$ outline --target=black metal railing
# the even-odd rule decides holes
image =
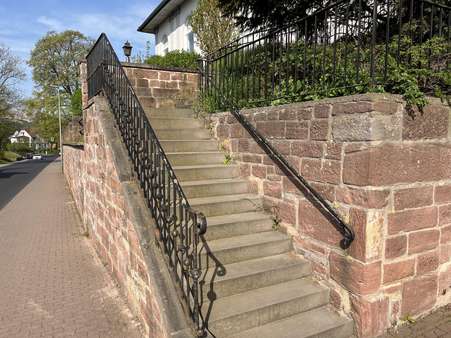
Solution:
[[[184,300],[184,305],[195,324],[198,336],[205,336],[206,324],[200,312],[203,301],[200,278],[202,273],[201,250],[209,250],[204,243],[203,235],[206,231],[207,225],[205,216],[191,208],[186,197],[163,149],[114,51],[106,35],[102,34],[97,41],[87,56],[88,80],[88,94],[89,99],[102,92],[107,98],[115,118],[116,124],[122,136],[132,162],[147,203],[156,222],[158,239],[161,244],[172,274],[179,286],[180,292]]]
[[[220,94],[234,99],[240,107],[250,107],[272,103],[308,100],[323,96],[338,96],[371,90],[380,90],[395,74],[405,68],[413,69],[422,90],[431,93],[437,90],[450,91],[449,75],[451,62],[451,7],[424,0],[340,0],[282,28],[261,30],[247,34],[205,57],[205,75],[201,83],[202,95],[208,96],[210,105],[217,109],[228,109],[220,106]]]

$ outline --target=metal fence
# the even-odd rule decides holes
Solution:
[[[377,90],[377,86],[387,84],[394,75],[405,67],[413,70],[423,91],[432,92],[437,88],[449,90],[449,82],[451,42],[451,7],[424,0],[341,0],[282,28],[253,32],[243,36],[224,47],[206,56],[201,65],[204,76],[201,81],[201,91],[217,109],[228,109],[222,105],[220,97],[225,95],[238,103],[240,107],[267,104],[282,97],[291,100],[309,100],[320,94],[327,96],[337,96],[372,90]],[[431,72],[436,75],[431,79]]]
[[[198,335],[204,336],[206,325],[200,312],[202,303],[201,286],[201,251],[206,249],[202,235],[206,232],[207,226],[206,219],[204,215],[192,209],[145,113],[106,35],[102,33],[87,57],[88,75],[88,94],[90,98],[100,93],[104,93],[108,100],[116,121],[117,126],[122,136],[146,200],[156,222],[159,243],[161,244],[171,271],[179,287],[184,304],[195,324]]]

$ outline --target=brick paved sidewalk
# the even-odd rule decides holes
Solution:
[[[106,337],[141,337],[139,329],[105,269],[98,261],[87,239],[81,235],[80,221],[71,197],[66,187],[61,170],[61,162],[57,161],[49,165],[0,211],[0,337]]]
[[[380,338],[439,338],[451,338],[451,305],[448,305],[439,309],[433,313],[415,322],[415,323],[402,326],[397,331],[392,331]]]

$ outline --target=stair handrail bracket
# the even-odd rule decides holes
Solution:
[[[183,300],[184,307],[193,321],[197,336],[202,337],[206,335],[206,324],[201,314],[202,301],[200,275],[202,269],[200,255],[202,243],[201,237],[207,231],[207,222],[204,215],[191,208],[177,177],[135,92],[111,44],[103,32],[87,55],[87,67],[88,99],[92,98],[102,92],[108,101],[116,123],[128,152],[147,204],[156,223],[158,242],[162,248],[171,273],[179,287],[178,292]]]

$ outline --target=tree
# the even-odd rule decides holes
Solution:
[[[61,33],[49,32],[37,42],[31,53],[31,57],[28,63],[33,69],[33,79],[40,89],[47,92],[55,92],[55,86],[70,96],[80,87],[78,76],[78,64],[86,55],[93,42],[81,33],[76,31],[67,30]]]
[[[17,101],[18,97],[14,88],[18,81],[25,79],[25,74],[20,65],[21,64],[20,59],[15,56],[11,53],[10,49],[5,46],[0,45],[0,117],[5,117],[9,113],[11,108]]]
[[[189,19],[189,24],[190,24],[199,44],[201,50],[206,54],[208,54],[231,42],[238,35],[236,29],[234,21],[230,18],[223,17],[219,5],[218,0],[200,0],[196,8]]]

